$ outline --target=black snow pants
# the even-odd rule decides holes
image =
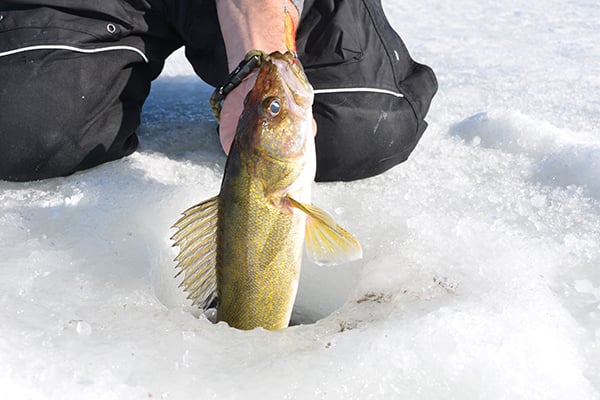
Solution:
[[[212,86],[219,86],[227,77],[227,62],[214,0],[1,0],[0,5],[0,180],[26,181],[62,176],[131,154],[138,145],[136,130],[140,124],[141,111],[152,81],[160,74],[166,58],[176,49],[185,46],[185,54],[198,76]],[[299,55],[315,91],[314,115],[318,125],[317,146],[317,180],[354,180],[378,174],[405,160],[415,147],[426,126],[424,119],[438,84],[430,68],[413,61],[401,40],[387,22],[379,0],[307,0],[297,35]]]

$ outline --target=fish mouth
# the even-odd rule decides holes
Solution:
[[[274,65],[279,73],[282,81],[288,107],[288,110],[298,115],[302,115],[311,109],[314,97],[313,90],[303,70],[299,60],[293,53],[287,52],[283,54],[277,52],[270,55],[270,60]]]

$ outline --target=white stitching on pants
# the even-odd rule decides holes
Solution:
[[[8,56],[19,53],[27,51],[42,50],[51,50],[56,49],[65,50],[84,53],[90,53],[90,54],[103,52],[120,50],[131,51],[135,52],[142,57],[147,64],[149,61],[147,57],[142,50],[131,46],[111,46],[107,47],[90,49],[80,48],[75,47],[66,45],[33,45],[35,46],[30,46],[7,51],[0,52],[0,57]]]

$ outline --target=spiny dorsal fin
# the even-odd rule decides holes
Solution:
[[[308,257],[314,262],[319,265],[335,265],[351,261],[362,258],[362,249],[360,244],[356,238],[336,223],[330,215],[323,210],[315,206],[301,203],[288,196],[291,205],[307,214],[305,238],[306,248]]]
[[[198,305],[205,310],[215,301],[217,295],[216,278],[216,240],[219,197],[215,196],[184,211],[183,216],[172,226],[178,230],[171,239],[175,241],[173,246],[179,246],[179,252],[175,259],[180,270],[175,277],[183,273],[184,278],[180,286],[183,286],[194,305]]]

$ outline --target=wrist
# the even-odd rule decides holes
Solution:
[[[287,51],[284,28],[284,7],[281,0],[222,0],[217,2],[217,11],[226,49],[229,71],[233,70],[249,51],[256,49],[269,53],[277,50],[283,52]],[[290,0],[285,0],[285,8],[290,15],[295,26],[299,23],[299,14],[297,8]]]

